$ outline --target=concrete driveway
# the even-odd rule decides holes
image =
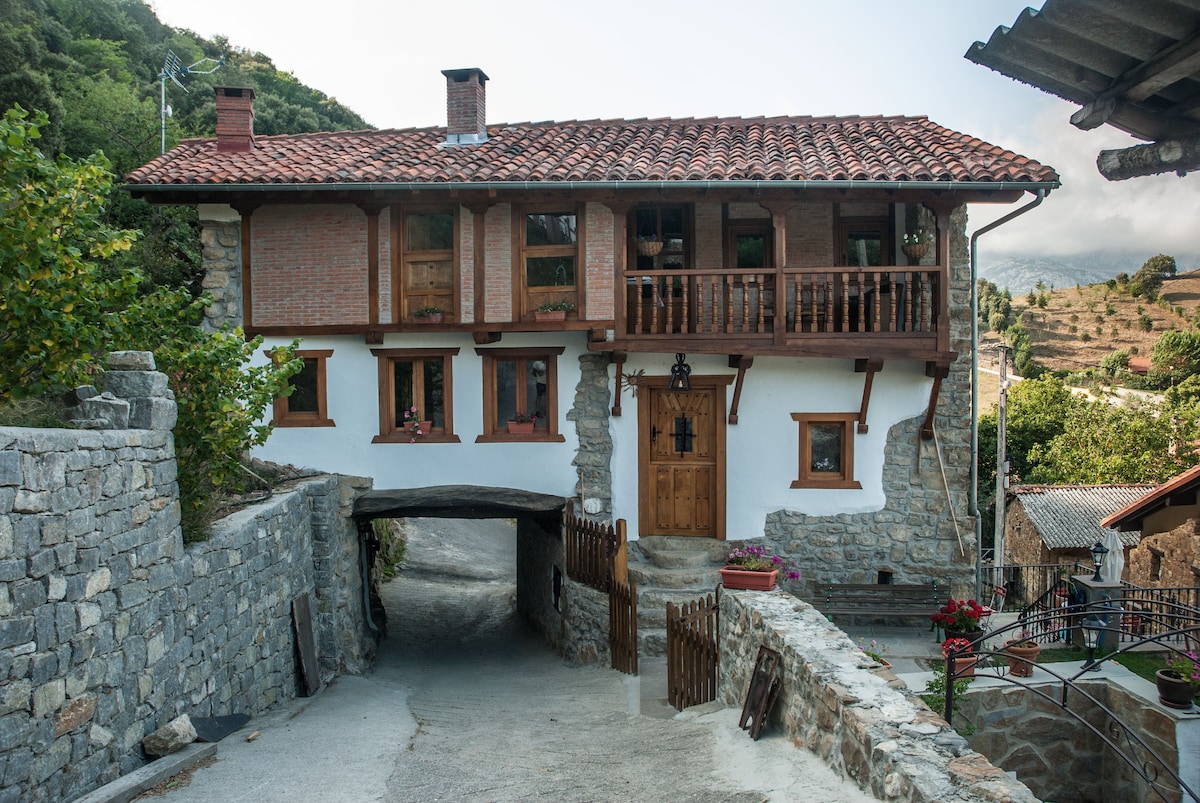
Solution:
[[[196,770],[188,784],[163,795],[167,803],[230,801],[826,801],[833,803],[872,800],[809,753],[795,749],[784,736],[766,731],[757,743],[736,726],[740,711],[704,705],[677,716],[666,704],[661,662],[634,679],[601,667],[578,668],[566,664],[514,617],[513,527],[503,522],[417,520],[403,574],[384,588],[390,636],[382,642],[375,671],[365,677],[343,676],[313,698],[294,701],[221,741],[216,763]],[[491,555],[485,578],[445,574],[445,555],[463,550]]]

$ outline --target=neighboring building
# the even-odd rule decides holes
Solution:
[[[1141,539],[1137,547],[1130,553],[1124,578],[1129,582],[1141,587],[1194,587],[1200,584],[1200,465],[1182,473],[1118,510],[1104,520],[1102,526],[1119,530],[1123,536],[1127,531],[1141,530]]]
[[[254,137],[251,89],[217,89],[217,139],[189,140],[128,176],[129,191],[152,202],[199,206],[212,325],[235,324],[275,345],[303,336],[301,391],[276,406],[276,428],[261,457],[374,478],[377,489],[450,484],[511,487],[586,499],[589,512],[628,520],[631,539],[650,534],[769,540],[821,581],[972,582],[974,569],[973,521],[969,513],[971,285],[965,228],[966,203],[1009,203],[1059,186],[1052,168],[919,117],[731,118],[587,121],[485,125],[485,74],[467,69],[447,71],[449,127]],[[505,423],[517,412],[539,414],[532,434],[509,434]],[[403,417],[413,407],[432,427],[412,442]],[[572,307],[563,322],[541,321],[536,310],[553,301]],[[671,387],[675,366],[689,369],[690,391]],[[416,313],[438,307],[438,322]]]
[[[1090,547],[1104,540],[1106,528],[1101,522],[1109,515],[1140,497],[1153,486],[1138,485],[1055,486],[1026,485],[1013,487],[1008,493],[1005,532],[1008,555],[1005,564],[1025,566],[1078,563],[1090,570],[1093,562]],[[1125,551],[1127,574],[1130,550],[1138,545],[1139,535],[1136,531],[1120,532],[1119,539]]]

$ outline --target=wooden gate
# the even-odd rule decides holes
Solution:
[[[719,613],[719,586],[715,593],[678,607],[667,602],[667,669],[668,701],[678,710],[716,699],[719,661],[718,637]]]
[[[609,586],[609,639],[612,668],[623,673],[636,675],[638,671],[637,593],[633,583],[624,583],[614,578]]]

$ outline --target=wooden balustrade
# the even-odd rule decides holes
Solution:
[[[626,271],[625,335],[636,338],[729,337],[796,344],[811,338],[907,336],[926,347],[937,342],[937,334],[945,319],[941,268],[880,267],[867,269],[849,268],[816,268]]]

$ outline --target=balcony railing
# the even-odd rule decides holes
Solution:
[[[625,334],[632,338],[736,338],[796,344],[816,339],[904,337],[923,348],[936,348],[946,314],[940,267],[923,268],[882,267],[869,269],[847,268],[816,268],[626,271]]]

